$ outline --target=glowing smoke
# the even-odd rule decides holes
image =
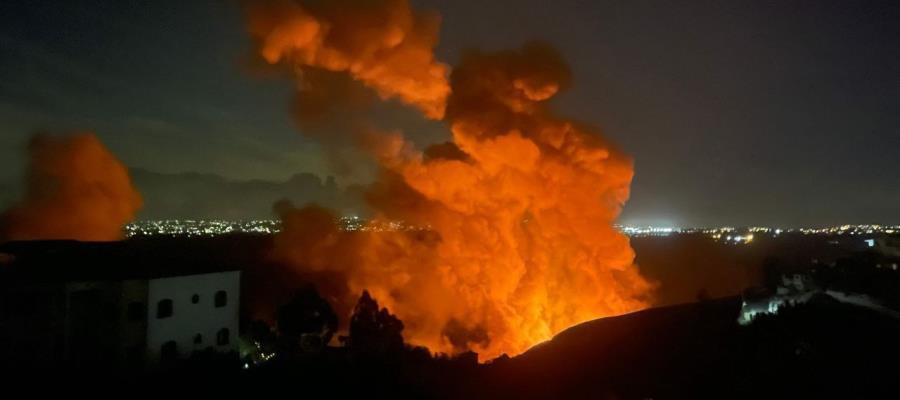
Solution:
[[[37,135],[32,138],[28,147],[29,161],[24,198],[0,216],[0,239],[12,240],[65,239],[89,241],[108,241],[121,239],[123,235],[122,227],[132,220],[142,203],[140,195],[132,186],[127,169],[103,145],[93,134],[79,134],[63,137]]]
[[[505,353],[516,354],[574,324],[595,318],[646,308],[653,286],[638,273],[628,239],[612,226],[628,196],[633,172],[631,161],[584,126],[556,117],[545,103],[569,84],[570,72],[555,49],[535,42],[519,50],[494,53],[470,52],[454,70],[448,85],[440,74],[444,68],[431,57],[436,27],[429,27],[423,40],[415,37],[422,30],[394,23],[386,15],[417,19],[405,1],[367,1],[364,6],[348,9],[350,2],[320,6],[322,13],[288,2],[264,3],[251,13],[251,32],[258,36],[262,56],[268,61],[339,70],[309,54],[333,47],[327,30],[307,26],[340,26],[341,37],[355,38],[353,49],[377,49],[362,53],[368,56],[407,42],[428,45],[415,47],[422,69],[399,68],[392,58],[361,56],[346,50],[338,51],[345,58],[359,61],[359,66],[341,68],[384,97],[398,96],[430,117],[444,117],[454,140],[419,151],[398,132],[387,134],[367,132],[364,146],[383,168],[369,190],[367,199],[378,217],[367,232],[343,232],[334,225],[334,216],[317,206],[297,209],[282,204],[278,208],[285,230],[275,239],[274,255],[304,272],[340,273],[353,297],[366,290],[404,321],[406,340],[440,351],[474,350],[489,358]],[[404,221],[415,229],[377,230],[382,221]],[[266,29],[259,29],[258,15],[266,15]],[[403,40],[385,40],[392,31]],[[351,25],[344,18],[365,22]],[[409,93],[440,94],[425,97]]]
[[[430,118],[439,119],[443,116],[446,97],[450,92],[445,78],[449,67],[434,60],[433,50],[437,42],[440,20],[439,15],[413,12],[405,0],[382,0],[372,1],[344,0],[312,2],[303,5],[287,0],[273,0],[248,3],[249,30],[259,41],[260,54],[268,63],[284,62],[293,65],[302,85],[311,84],[307,80],[310,68],[346,73],[374,90],[384,99],[396,98],[419,109]]]

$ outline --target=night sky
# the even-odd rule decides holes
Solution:
[[[900,223],[900,1],[565,1],[523,0],[462,1],[412,0],[415,7],[436,9],[444,16],[438,58],[452,65],[466,48],[497,49],[515,47],[537,38],[557,46],[573,68],[575,85],[554,104],[561,113],[595,125],[635,159],[636,175],[622,222],[631,224],[812,226],[847,223]],[[94,131],[126,165],[163,173],[206,172],[234,179],[283,180],[298,172],[331,175],[318,146],[297,133],[287,111],[293,82],[256,69],[238,3],[227,1],[6,1],[0,2],[0,183],[11,185],[23,174],[25,141],[34,131]],[[395,104],[385,108],[382,123],[402,128],[423,143],[446,139],[445,128]],[[342,182],[364,179],[360,173]]]

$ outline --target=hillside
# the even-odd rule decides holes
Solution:
[[[739,298],[727,298],[714,301],[652,309],[621,316],[590,321],[568,329],[551,340],[509,360],[499,360],[485,369],[480,387],[492,387],[488,396],[542,398],[779,398],[792,394],[801,397],[865,397],[897,385],[890,368],[881,368],[895,362],[900,351],[900,321],[857,307],[821,297],[805,305],[783,310],[779,315],[763,317],[746,327],[737,326],[735,319],[742,302]]]

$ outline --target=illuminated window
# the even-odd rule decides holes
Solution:
[[[173,303],[171,299],[163,299],[158,302],[157,309],[157,319],[161,319],[171,317],[173,314]]]
[[[223,307],[227,305],[227,293],[221,290],[216,292],[215,297],[214,304],[216,308]]]

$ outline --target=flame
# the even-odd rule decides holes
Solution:
[[[383,169],[369,189],[368,200],[377,217],[370,229],[359,233],[339,230],[330,211],[312,205],[300,209],[279,205],[284,230],[275,238],[274,255],[305,272],[325,272],[342,274],[353,297],[366,290],[405,322],[404,339],[439,352],[477,351],[485,358],[519,353],[578,322],[647,308],[654,285],[640,275],[628,239],[612,226],[628,196],[633,172],[632,162],[589,128],[554,115],[546,102],[569,85],[570,72],[558,53],[548,45],[533,42],[518,50],[491,53],[469,52],[445,83],[421,82],[419,72],[397,79],[369,80],[359,71],[373,68],[391,75],[408,73],[408,67],[398,71],[392,60],[343,55],[366,66],[344,70],[379,93],[393,93],[431,118],[442,115],[454,141],[419,150],[400,133],[366,133],[365,146]],[[269,35],[260,36],[260,54],[269,61],[284,61],[277,55],[292,54],[306,66],[336,69],[306,52],[317,52],[330,38],[320,30],[303,25],[338,26],[330,22],[343,17],[369,21],[360,15],[378,9],[370,15],[414,15],[405,1],[373,1],[364,9],[356,8],[326,19],[295,5],[295,13],[280,13],[277,21],[269,20]],[[390,28],[395,25],[386,21],[368,34],[342,33],[374,42],[357,46],[363,49],[416,40],[411,29]],[[431,98],[447,102],[421,104],[405,93],[447,87]],[[384,221],[403,221],[414,229],[379,230]],[[420,56],[430,68],[437,65],[431,57]],[[436,41],[428,35],[429,52]]]
[[[141,196],[133,187],[126,167],[108,151],[95,135],[86,133],[61,137],[35,135],[28,146],[29,158],[26,193],[21,202],[0,215],[0,238],[12,240],[69,239],[88,241],[109,241],[121,239],[123,235],[122,227],[133,219],[142,204]]]

